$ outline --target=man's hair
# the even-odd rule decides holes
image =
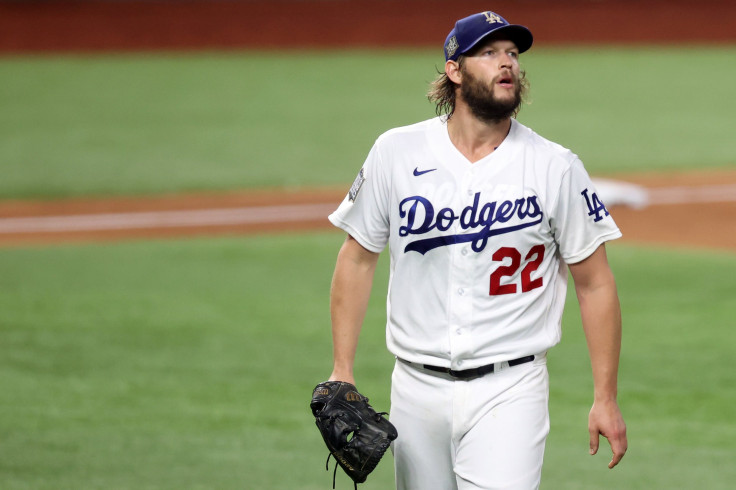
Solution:
[[[430,88],[427,94],[429,101],[435,104],[435,111],[437,115],[447,114],[449,119],[454,112],[456,99],[456,89],[458,85],[450,80],[445,72],[437,70],[438,74],[434,81],[430,83]],[[465,56],[460,55],[457,61],[460,67],[464,66]]]
[[[457,88],[459,85],[450,80],[446,73],[438,71],[438,75],[435,80],[431,82],[427,96],[430,101],[435,104],[435,111],[437,115],[447,114],[448,119],[452,117],[455,109]],[[521,102],[514,112],[513,116],[517,115],[526,99],[529,87],[529,83],[524,70],[521,70],[519,80],[521,87]],[[461,55],[457,61],[461,70],[464,64],[465,56]]]

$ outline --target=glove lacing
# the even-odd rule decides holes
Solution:
[[[336,488],[336,474],[338,466],[338,463],[336,459],[333,474],[333,490]],[[326,470],[329,471],[329,460],[334,455],[330,452],[327,459],[326,464]],[[357,490],[357,484],[358,483],[354,482],[354,490]]]

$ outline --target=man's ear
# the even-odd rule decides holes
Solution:
[[[445,67],[445,72],[448,78],[454,83],[460,85],[462,77],[459,63],[457,61],[447,60]]]

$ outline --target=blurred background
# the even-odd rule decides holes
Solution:
[[[611,207],[626,237],[608,248],[619,286],[625,323],[619,399],[629,427],[630,450],[620,468],[607,471],[607,455],[587,456],[587,416],[592,394],[589,365],[574,294],[568,294],[562,341],[550,354],[552,431],[547,445],[543,489],[730,488],[734,479],[736,379],[733,359],[736,229],[736,97],[736,5],[730,1],[520,0],[496,4],[473,0],[112,1],[2,1],[0,12],[0,489],[116,488],[327,489],[332,475],[323,469],[327,453],[307,407],[313,386],[330,374],[329,285],[342,234],[329,228],[325,218],[348,188],[376,137],[386,130],[435,116],[425,92],[444,62],[441,44],[457,19],[487,9],[532,29],[536,44],[521,60],[531,82],[531,95],[518,120],[579,154],[592,176],[633,185],[650,197],[647,208]],[[384,344],[387,258],[383,257],[358,353],[357,382],[378,409],[387,410],[392,359]],[[392,488],[393,472],[389,455],[361,489]],[[337,474],[338,488],[352,488],[346,476]]]

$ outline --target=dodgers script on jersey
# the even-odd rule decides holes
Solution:
[[[394,355],[408,361],[461,370],[544,352],[560,341],[562,312],[566,296],[567,264],[582,261],[606,241],[622,236],[598,195],[580,160],[570,151],[543,138],[513,119],[508,137],[493,153],[471,164],[450,141],[444,116],[386,132],[377,139],[347,197],[328,219],[355,238],[366,249],[380,253],[388,243],[390,252],[390,277],[387,307],[387,346]]]

